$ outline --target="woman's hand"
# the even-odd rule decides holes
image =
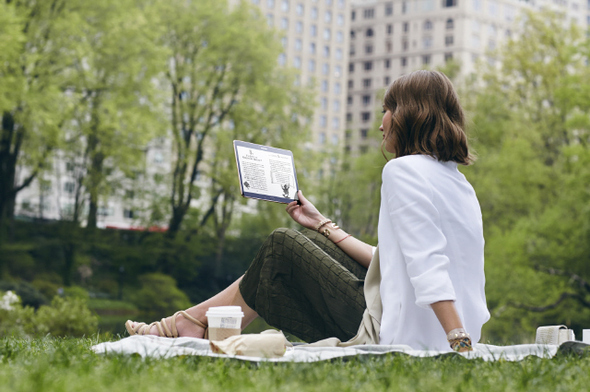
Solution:
[[[296,200],[288,204],[286,210],[290,214],[291,218],[301,225],[307,228],[311,229],[315,229],[315,226],[321,221],[325,219],[325,218],[317,209],[312,203],[305,198],[300,190],[298,192],[298,197],[300,204],[299,206]]]

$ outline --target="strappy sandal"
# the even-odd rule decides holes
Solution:
[[[160,321],[153,322],[150,324],[142,323],[136,323],[135,327],[132,327],[133,321],[129,320],[125,321],[125,326],[130,336],[137,335],[149,335],[152,326],[156,325],[160,337],[164,337],[175,338],[179,337],[178,331],[176,327],[176,319],[178,315],[182,315],[186,319],[205,330],[204,339],[208,339],[208,326],[200,321],[191,316],[185,311],[177,311],[171,318],[171,328],[169,328],[164,318]]]

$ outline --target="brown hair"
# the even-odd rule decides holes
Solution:
[[[474,161],[474,157],[469,153],[467,138],[465,131],[465,117],[456,93],[451,82],[443,73],[436,71],[419,70],[403,76],[397,79],[389,86],[384,98],[384,109],[390,110],[392,114],[391,128],[387,136],[391,140],[396,157],[419,154],[428,155],[444,162],[453,161],[459,164],[468,165]]]

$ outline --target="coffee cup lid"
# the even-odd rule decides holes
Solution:
[[[242,311],[241,306],[221,306],[217,307],[210,307],[206,313],[207,317],[211,316],[232,317],[242,317],[245,315]]]

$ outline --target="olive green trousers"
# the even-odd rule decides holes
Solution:
[[[301,232],[290,229],[276,229],[265,241],[240,283],[240,291],[246,303],[254,310],[270,325],[294,335],[308,343],[329,337],[337,337],[344,342],[356,334],[366,306],[363,289],[364,278],[367,270],[351,258],[336,245],[319,233],[305,229]]]

